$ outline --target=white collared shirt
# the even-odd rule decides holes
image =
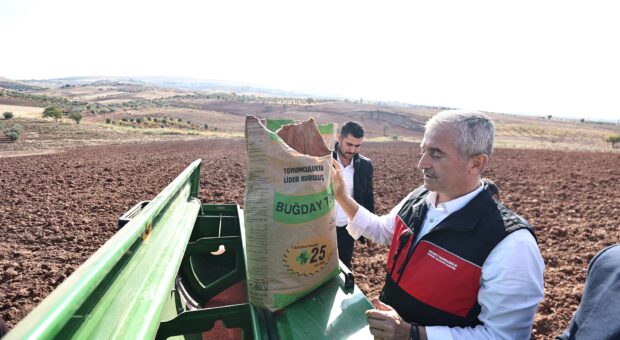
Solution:
[[[428,340],[443,339],[529,339],[537,307],[544,295],[543,279],[544,263],[534,237],[526,230],[522,229],[509,234],[493,249],[483,264],[477,301],[482,308],[478,318],[483,324],[473,327],[426,326]],[[395,218],[411,193],[386,215],[377,216],[360,205],[354,217],[347,227],[349,234],[355,239],[363,236],[377,243],[390,244],[395,226]],[[462,208],[481,191],[481,186],[473,192],[451,201],[442,203],[435,208],[436,193],[431,192],[427,197],[428,210],[419,237],[423,236],[449,215]]]
[[[340,153],[336,150],[337,157],[337,161],[340,166],[341,171],[343,175],[349,197],[353,197],[354,181],[353,183],[354,172],[353,159],[348,166],[344,167],[340,157]],[[344,211],[336,201],[336,226],[346,226],[348,223],[348,217]]]
[[[481,184],[477,189],[465,195],[447,202],[444,202],[435,207],[438,195],[436,192],[430,192],[426,198],[426,202],[428,209],[426,216],[419,234],[416,237],[416,243],[442,221],[451,214],[461,209],[470,201],[483,190],[483,186]]]

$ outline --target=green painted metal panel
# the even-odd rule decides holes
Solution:
[[[280,340],[297,339],[372,339],[365,315],[365,311],[374,307],[356,285],[353,289],[345,288],[344,281],[344,276],[341,274],[327,282],[319,288],[282,311],[273,314],[273,320]]]
[[[240,236],[228,236],[220,238],[203,238],[189,244],[187,250],[183,265],[180,271],[194,298],[202,303],[207,301],[224,290],[245,277],[245,266],[243,262],[243,250],[241,244]],[[220,245],[225,246],[226,252],[217,256],[209,253],[216,251]]]
[[[182,313],[172,320],[162,323],[158,333],[156,339],[166,339],[169,337],[186,333],[194,334],[204,332],[212,329],[216,321],[221,320],[226,328],[238,328],[242,329],[244,340],[257,339],[268,339],[266,328],[259,326],[264,324],[256,313],[255,309],[250,304],[236,304],[231,305],[186,312]]]
[[[126,225],[122,228],[55,290],[7,335],[6,339],[37,339],[104,338],[108,339],[119,338],[141,339],[154,337],[160,322],[160,315],[166,303],[196,218],[200,209],[200,202],[189,194],[198,192],[196,177],[201,161],[197,159]]]

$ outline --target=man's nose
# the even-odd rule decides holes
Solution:
[[[417,168],[422,169],[426,169],[430,167],[428,163],[428,157],[426,153],[423,153],[421,156],[419,161],[417,165]]]

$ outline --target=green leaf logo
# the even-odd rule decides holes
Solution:
[[[296,260],[298,264],[303,265],[307,263],[308,259],[308,255],[307,250],[303,250],[296,258]]]

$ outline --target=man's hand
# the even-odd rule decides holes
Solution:
[[[366,314],[371,334],[377,339],[409,339],[411,327],[409,323],[402,319],[392,307],[383,303],[377,299],[373,299],[373,305],[378,309],[367,310]]]
[[[333,177],[332,175],[334,186],[334,194],[336,201],[340,204],[345,200],[348,195],[346,184],[343,177],[339,163],[335,160],[332,160],[333,170]]]
[[[336,160],[333,160],[333,173],[332,180],[333,178],[334,195],[335,199],[350,220],[354,217],[356,213],[359,206],[348,194],[345,181],[341,172],[340,166]]]

